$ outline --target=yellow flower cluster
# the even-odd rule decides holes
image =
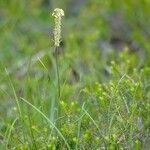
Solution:
[[[61,9],[58,8],[54,9],[54,10],[52,14],[53,17],[54,15],[55,21],[54,36],[54,38],[55,46],[59,47],[60,43],[61,35],[61,20],[64,15],[64,11]]]

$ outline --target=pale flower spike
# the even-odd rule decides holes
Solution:
[[[64,15],[64,11],[61,9],[58,8],[54,9],[54,10],[52,14],[53,17],[54,15],[55,21],[54,36],[54,40],[56,48],[57,46],[58,48],[60,44],[61,34],[61,20]]]

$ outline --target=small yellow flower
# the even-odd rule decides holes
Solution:
[[[52,16],[56,17],[57,18],[64,16],[64,11],[62,9],[56,8],[55,8],[52,14]]]

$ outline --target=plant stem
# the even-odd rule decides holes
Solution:
[[[57,45],[55,48],[55,57],[56,65],[56,69],[57,83],[58,96],[58,100],[60,97],[60,78],[59,71],[58,58],[58,53],[59,47]]]

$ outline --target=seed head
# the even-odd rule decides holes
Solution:
[[[61,22],[62,18],[64,15],[64,11],[62,9],[56,8],[55,10],[54,8],[54,12],[53,10],[52,16],[54,16],[55,22],[54,34],[54,38],[55,46],[58,47],[59,47],[60,43],[61,35]]]

